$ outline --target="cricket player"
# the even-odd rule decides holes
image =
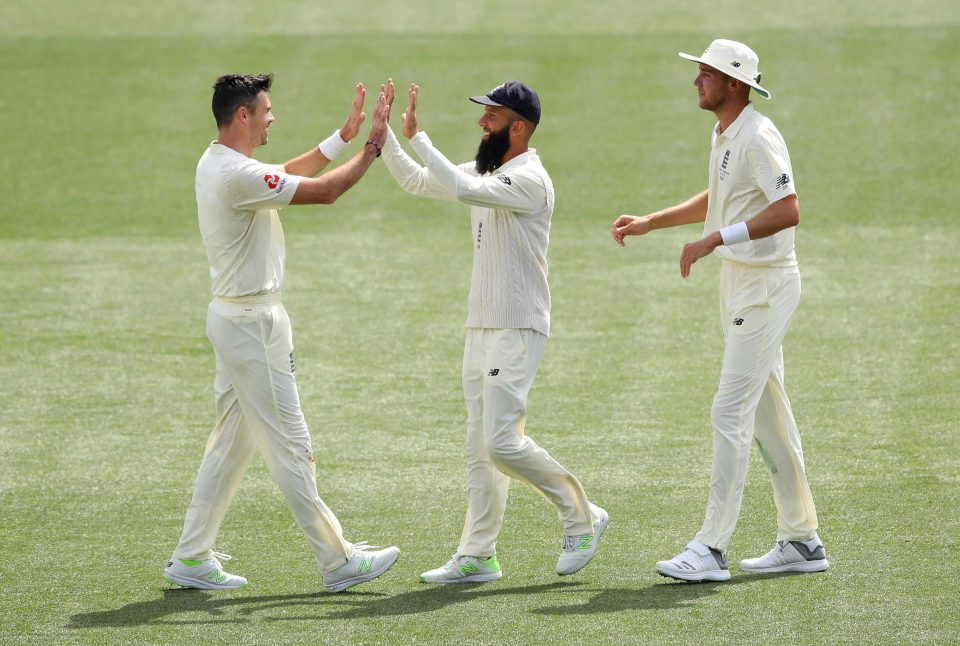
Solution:
[[[449,563],[420,575],[427,583],[468,583],[498,580],[503,576],[496,555],[496,540],[503,521],[510,477],[526,482],[557,507],[565,532],[556,572],[564,576],[578,571],[591,560],[608,521],[608,512],[590,503],[579,481],[524,433],[526,404],[549,334],[550,310],[546,255],[555,195],[552,183],[536,151],[528,145],[542,114],[538,94],[522,83],[513,80],[471,100],[485,108],[479,122],[484,134],[474,161],[456,166],[437,150],[419,126],[416,110],[419,87],[411,84],[402,129],[423,165],[406,155],[389,127],[383,155],[385,164],[397,183],[410,194],[470,204],[473,263],[462,374],[467,414],[467,514],[459,546]],[[394,99],[393,83],[389,80],[385,90],[389,107]]]
[[[675,206],[641,217],[622,215],[611,225],[612,236],[623,247],[625,237],[679,225],[704,222],[703,238],[684,247],[680,259],[680,274],[687,278],[695,261],[715,252],[721,259],[720,292],[720,321],[726,341],[720,380],[712,407],[713,459],[705,521],[693,540],[673,559],[657,562],[656,571],[664,576],[687,581],[724,581],[730,579],[726,551],[738,518],[753,437],[770,472],[777,509],[778,535],[773,550],[761,557],[741,560],[741,569],[750,572],[815,572],[829,568],[824,548],[817,535],[818,521],[804,466],[800,437],[784,387],[782,343],[798,304],[802,286],[794,246],[794,229],[799,222],[799,204],[789,155],[783,138],[772,122],[757,112],[749,96],[751,89],[767,100],[771,94],[761,86],[758,56],[742,42],[715,40],[700,57],[680,53],[681,57],[700,63],[695,82],[699,95],[699,107],[713,112],[719,121],[713,130],[708,189]]]
[[[259,449],[316,558],[326,591],[337,592],[380,576],[397,560],[399,548],[376,549],[363,543],[352,544],[345,539],[339,521],[318,495],[311,438],[301,407],[295,376],[291,324],[281,301],[285,257],[284,236],[277,210],[289,204],[331,204],[358,181],[382,151],[389,108],[382,92],[376,104],[368,140],[350,160],[333,171],[314,178],[354,140],[364,119],[365,88],[358,83],[352,108],[342,128],[315,147],[282,165],[269,165],[252,158],[255,147],[267,144],[269,127],[275,121],[269,96],[273,75],[226,75],[216,80],[211,104],[219,133],[199,160],[196,173],[196,194],[200,230],[210,265],[213,298],[207,312],[207,332],[216,356],[215,398],[218,417],[200,466],[181,538],[163,575],[171,582],[189,588],[232,589],[246,585],[246,578],[225,572],[221,562],[231,558],[212,549],[221,523],[255,450]]]

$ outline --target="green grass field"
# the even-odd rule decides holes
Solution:
[[[734,0],[709,3],[447,2],[159,2],[9,0],[0,5],[1,139],[0,198],[0,644],[390,643],[941,644],[960,642],[957,550],[960,545],[960,235],[956,155],[960,10],[952,0],[756,3]],[[401,546],[400,562],[383,578],[340,595],[325,594],[311,555],[259,457],[243,483],[217,545],[251,583],[240,592],[216,593],[172,589],[159,575],[175,544],[212,419],[213,356],[203,331],[209,283],[197,226],[192,179],[197,158],[216,133],[209,108],[211,82],[224,71],[274,71],[272,142],[257,157],[278,163],[306,149],[341,124],[358,79],[372,89],[386,77],[421,84],[420,124],[453,160],[471,159],[479,139],[478,108],[464,99],[509,78],[522,78],[540,92],[545,116],[534,140],[559,193],[550,249],[554,328],[530,402],[527,431],[581,479],[591,497],[611,512],[611,523],[594,563],[564,580],[553,573],[561,533],[554,510],[528,488],[515,482],[498,550],[505,575],[499,583],[450,589],[423,586],[416,575],[445,561],[455,548],[463,517],[464,417],[459,375],[471,250],[466,207],[411,198],[400,191],[380,165],[334,206],[284,209],[288,257],[285,301],[294,324],[300,389],[315,448],[321,495],[340,517],[349,539]],[[679,278],[679,250],[700,235],[696,227],[660,232],[618,248],[607,227],[619,213],[646,213],[703,190],[712,116],[696,107],[694,67],[675,52],[700,52],[715,36],[746,40],[760,53],[764,84],[775,96],[758,107],[776,122],[789,144],[803,208],[797,241],[805,294],[785,346],[787,376],[832,569],[821,575],[750,577],[733,565],[729,584],[678,585],[654,574],[653,565],[682,548],[702,521],[710,457],[709,411],[721,358],[715,258],[700,261],[688,281]],[[775,536],[775,513],[764,465],[755,453],[730,562],[768,550]]]

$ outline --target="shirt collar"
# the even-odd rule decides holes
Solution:
[[[731,139],[735,138],[739,131],[746,122],[755,112],[755,108],[753,102],[748,102],[736,119],[727,128],[723,133],[718,133],[719,123],[714,127],[714,133],[717,138],[723,137],[727,139]]]
[[[209,148],[213,151],[222,154],[228,154],[242,157],[246,159],[247,157],[238,151],[215,140],[210,143]]]
[[[535,148],[528,148],[525,152],[518,155],[507,162],[494,171],[496,173],[503,173],[508,171],[525,163],[537,154]]]

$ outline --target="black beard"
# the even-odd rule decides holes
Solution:
[[[499,131],[491,132],[486,140],[482,140],[477,151],[475,159],[477,169],[480,174],[484,174],[492,172],[501,166],[503,158],[510,146],[509,132],[510,128],[508,126],[503,128]]]

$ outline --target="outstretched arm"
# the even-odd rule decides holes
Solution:
[[[380,153],[386,139],[389,108],[384,95],[381,91],[377,101],[367,143],[347,162],[335,169],[316,178],[304,178],[300,182],[290,204],[331,204],[341,195],[357,183]]]
[[[682,203],[655,213],[644,216],[622,215],[615,220],[611,227],[611,233],[616,242],[621,246],[625,245],[624,238],[633,235],[643,235],[652,230],[699,222],[703,222],[706,217],[709,193],[705,190]]]
[[[283,166],[283,170],[289,174],[305,177],[314,177],[334,159],[359,132],[360,127],[366,116],[362,109],[365,98],[365,90],[362,83],[358,83],[354,100],[347,118],[342,127],[318,146],[287,162]]]

